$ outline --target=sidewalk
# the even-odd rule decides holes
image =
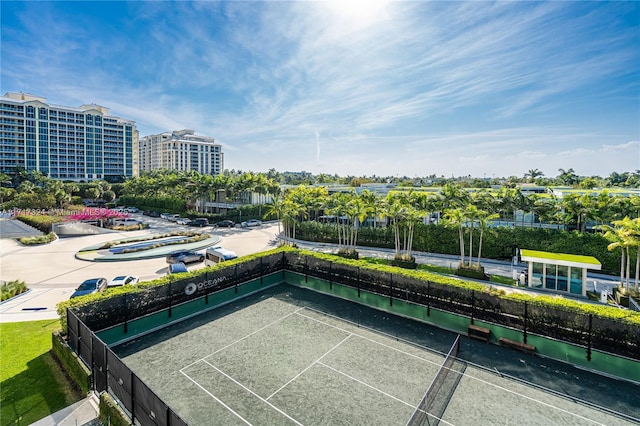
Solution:
[[[59,411],[32,424],[31,426],[96,426],[100,425],[98,418],[99,408],[99,398],[93,391],[88,397]]]

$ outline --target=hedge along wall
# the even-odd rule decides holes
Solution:
[[[290,271],[319,278],[331,282],[387,297],[391,300],[401,300],[470,318],[523,331],[525,344],[527,333],[536,334],[587,348],[586,358],[590,361],[592,348],[618,355],[640,360],[640,322],[637,315],[612,308],[588,305],[582,306],[576,302],[568,301],[566,307],[555,305],[541,298],[520,299],[514,296],[502,296],[490,293],[489,287],[471,284],[466,289],[464,282],[441,277],[442,283],[421,278],[419,272],[415,273],[392,268],[385,269],[396,273],[359,267],[360,263],[341,259],[329,260],[319,256],[309,255],[298,252],[287,252],[285,268]],[[597,314],[590,313],[585,309],[593,309]]]
[[[171,309],[185,302],[197,299],[203,299],[209,295],[230,288],[237,288],[240,284],[253,280],[261,280],[266,276],[283,271],[283,254],[256,257],[244,262],[223,262],[220,268],[214,269],[207,268],[194,273],[167,277],[162,285],[141,285],[133,286],[120,293],[105,297],[98,297],[95,302],[80,306],[74,310],[80,320],[92,330],[96,331],[105,329],[117,324],[128,324],[133,320],[167,309]],[[66,321],[63,321],[63,330],[66,330]],[[173,315],[173,311],[169,311],[169,315]]]
[[[466,334],[468,326],[472,323],[471,318],[433,308],[428,309],[424,306],[403,300],[394,299],[384,295],[377,294],[364,290],[359,290],[329,281],[292,272],[285,272],[285,282],[302,287],[355,302],[394,314],[422,321],[457,333]],[[536,347],[536,352],[542,355],[575,365],[634,381],[640,382],[640,362],[599,351],[592,350],[590,355],[591,361],[587,360],[587,348],[534,334],[527,334],[528,343]],[[495,343],[502,337],[517,341],[523,341],[523,332],[520,330],[483,321],[473,320],[474,324],[490,329],[492,339]]]

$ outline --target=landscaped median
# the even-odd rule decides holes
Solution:
[[[212,234],[187,231],[152,235],[134,238],[122,239],[83,248],[75,254],[75,258],[82,260],[100,262],[136,260],[163,257],[172,251],[179,249],[192,250],[200,250],[217,244],[221,238]]]

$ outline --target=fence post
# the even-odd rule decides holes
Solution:
[[[471,292],[471,324],[474,324],[475,312],[475,292],[473,289]]]
[[[329,277],[330,291],[332,288],[332,263],[330,260],[329,265]]]
[[[393,275],[394,274],[390,273],[389,292],[389,298],[390,306],[393,306]]]
[[[172,316],[172,282],[173,280],[170,275],[170,277],[168,287],[169,295],[169,299],[168,303],[169,303],[168,313],[168,317],[171,318]]]
[[[528,304],[525,300],[524,305],[524,319],[523,336],[523,340],[526,345],[527,342],[527,332],[528,312]]]
[[[308,281],[308,256],[305,256],[304,275],[305,273],[305,283],[309,282]]]
[[[124,334],[127,334],[128,332],[128,314],[129,310],[128,301],[128,295],[126,292],[124,295],[125,304],[124,315],[125,315],[124,322]]]
[[[357,270],[357,288],[358,294],[357,292],[359,299],[361,295],[360,280],[360,268],[358,265]]]
[[[264,269],[263,262],[263,257],[260,257],[260,286],[264,285],[263,284]]]
[[[591,362],[592,348],[592,339],[591,341],[592,335],[592,319],[593,315],[589,313],[588,331],[588,335],[587,354],[587,360]]]
[[[135,392],[135,382],[133,379],[134,375],[132,371],[130,369],[129,371],[130,375],[131,391],[131,415],[132,423],[135,424],[135,418],[136,420],[135,413],[135,396],[134,398]]]
[[[238,264],[235,264],[234,272],[235,288],[235,292],[237,295],[238,291]]]
[[[427,316],[430,317],[430,301],[431,297],[430,293],[431,285],[430,287],[431,282],[429,281],[427,281]]]

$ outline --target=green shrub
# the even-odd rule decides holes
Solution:
[[[52,333],[52,351],[54,355],[65,369],[68,375],[76,386],[86,395],[91,391],[91,373],[75,352],[71,349],[61,335],[59,331]]]
[[[55,215],[37,214],[30,214],[24,213],[17,216],[16,218],[22,222],[39,230],[44,233],[50,233],[52,230],[52,225],[55,223],[63,222],[66,216]]]
[[[47,244],[57,239],[57,235],[53,232],[47,233],[49,234],[39,236],[18,238],[18,240],[21,244],[26,245],[36,245]]]
[[[484,268],[482,267],[479,269],[475,267],[459,266],[456,270],[455,274],[459,276],[476,279],[481,280],[488,280],[488,276],[484,272]]]
[[[99,409],[99,417],[101,424],[113,426],[129,426],[131,423],[128,417],[120,408],[118,404],[108,392],[104,392],[100,394]]]
[[[5,283],[0,286],[1,297],[1,301],[7,300],[17,295],[25,292],[28,290],[27,286],[25,282],[21,280],[15,280]]]

